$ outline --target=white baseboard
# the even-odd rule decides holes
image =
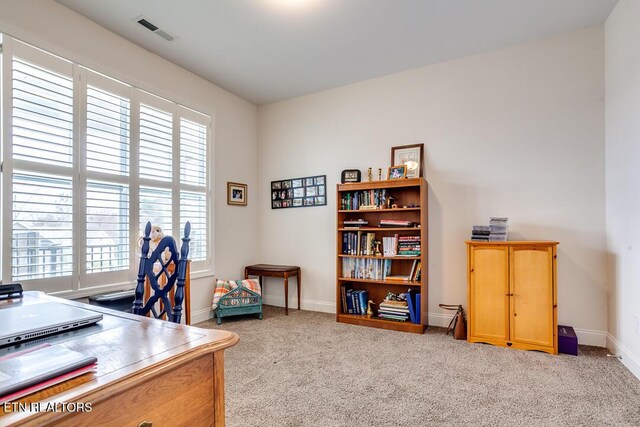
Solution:
[[[452,310],[451,314],[431,313],[428,314],[428,325],[431,326],[442,327],[446,328],[449,324],[455,313]]]
[[[624,366],[628,368],[631,373],[639,379],[640,379],[640,357],[635,355],[614,337],[610,334],[607,334],[607,347],[613,354],[621,356],[621,361]]]
[[[335,314],[336,312],[336,304],[331,302],[301,299],[301,310],[314,311]],[[263,304],[280,307],[284,307],[284,300],[282,296],[267,296],[263,296]],[[290,298],[288,304],[289,309],[297,309],[298,302],[297,298]]]
[[[573,328],[578,338],[578,345],[586,345],[607,348],[607,332],[603,331],[585,329]]]
[[[197,310],[191,312],[191,324],[193,325],[197,323],[209,320],[213,318],[213,312],[211,308],[207,308],[203,309]]]

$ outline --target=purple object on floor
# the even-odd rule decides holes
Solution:
[[[569,354],[576,356],[578,355],[578,341],[577,337],[573,328],[569,326],[558,325],[558,349],[559,353]]]

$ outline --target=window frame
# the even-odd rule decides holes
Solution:
[[[2,59],[1,82],[2,104],[0,108],[2,123],[2,137],[0,152],[2,156],[2,198],[0,202],[3,224],[0,231],[0,283],[12,280],[12,238],[13,229],[12,190],[14,170],[35,171],[71,178],[73,187],[73,274],[69,276],[29,280],[21,282],[26,290],[38,290],[63,296],[76,297],[118,289],[126,289],[135,287],[139,256],[138,239],[142,231],[138,229],[139,219],[139,198],[141,186],[171,189],[172,195],[172,230],[165,230],[165,234],[171,234],[181,246],[185,223],[180,224],[180,192],[186,190],[204,194],[206,201],[206,256],[204,260],[193,261],[191,266],[192,278],[211,276],[213,271],[213,254],[214,212],[213,197],[214,137],[212,132],[214,117],[189,108],[122,81],[115,79],[14,38],[6,33],[2,34]],[[13,159],[12,146],[13,87],[12,82],[13,75],[12,70],[14,56],[55,72],[72,70],[70,76],[73,82],[73,167],[70,175],[58,167],[39,163],[35,169],[22,169],[23,161]],[[88,181],[98,181],[112,184],[119,183],[129,185],[129,268],[120,271],[88,273],[86,266],[87,250],[86,231],[87,215],[85,199]],[[129,175],[125,176],[86,170],[87,116],[87,90],[88,86],[130,99],[129,145]],[[172,181],[165,182],[139,178],[139,143],[140,107],[141,103],[171,113],[173,125],[172,132]],[[204,187],[180,183],[180,124],[181,118],[206,126],[206,181]]]

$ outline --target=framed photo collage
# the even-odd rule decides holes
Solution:
[[[326,205],[326,175],[315,176],[274,181],[271,182],[272,204],[272,209],[292,208],[318,206]]]

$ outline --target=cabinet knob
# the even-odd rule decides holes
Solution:
[[[514,317],[518,316],[516,315],[518,314],[514,312]]]
[[[144,421],[140,423],[139,422],[138,427],[151,427],[153,426],[152,422],[148,421]]]

